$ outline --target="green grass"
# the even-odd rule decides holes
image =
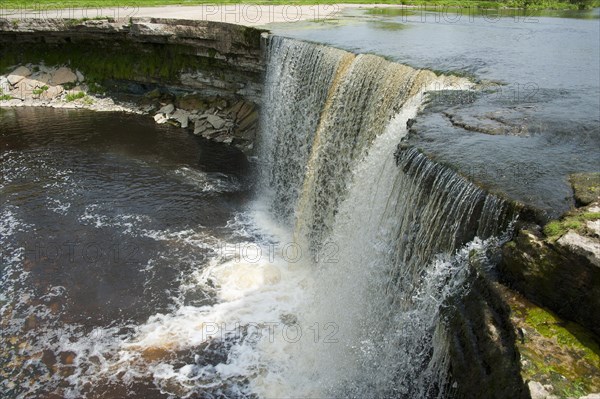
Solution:
[[[67,94],[66,99],[67,102],[72,102],[83,98],[87,96],[86,95],[84,92],[76,92],[78,93],[73,93]]]
[[[49,89],[49,87],[45,85],[41,87],[33,90],[32,93],[35,95],[40,95]]]
[[[4,89],[0,88],[0,101],[11,100],[12,98],[13,97],[7,94],[4,94],[3,90]]]
[[[439,5],[461,7],[500,8],[557,9],[587,9],[600,5],[600,0],[569,0],[565,1],[549,0],[505,0],[501,1],[457,0],[334,0],[220,0],[214,1],[180,0],[62,0],[3,0],[1,7],[5,8],[38,9],[80,7],[130,7],[123,10],[124,15],[129,9],[130,16],[134,16],[135,7],[146,6],[179,5],[228,4],[293,5],[335,4],[344,3],[371,4],[394,4],[435,6]]]
[[[565,216],[563,219],[551,221],[544,226],[544,233],[549,240],[556,240],[565,234],[570,230],[573,230],[577,232],[583,232],[586,228],[586,221],[594,221],[600,219],[600,213],[588,212],[578,214]]]

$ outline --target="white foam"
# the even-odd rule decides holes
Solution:
[[[213,192],[217,193],[222,192],[233,192],[239,190],[242,185],[232,177],[221,173],[208,173],[187,167],[181,167],[174,170],[174,175],[186,183],[193,185],[197,189],[203,192]]]

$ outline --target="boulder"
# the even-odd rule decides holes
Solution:
[[[60,96],[64,91],[63,87],[61,86],[50,86],[46,91],[41,94],[41,98],[48,99],[54,99]]]
[[[195,124],[194,133],[196,135],[200,135],[204,133],[208,128],[208,124],[204,122],[200,122]]]
[[[569,179],[573,190],[576,203],[579,206],[583,206],[591,204],[593,202],[600,202],[600,173],[577,173],[569,175]]]
[[[528,387],[531,395],[531,399],[547,399],[547,398],[550,394],[541,383],[535,381],[531,381],[528,383]]]
[[[193,93],[191,94],[187,94],[176,99],[176,103],[177,107],[189,111],[201,109],[203,110],[208,107],[208,103],[207,99],[202,96],[198,94]]]
[[[10,73],[7,77],[8,82],[13,86],[20,82],[21,81],[25,78],[31,75],[32,71],[28,68],[23,66],[20,66]]]
[[[167,116],[165,114],[161,113],[157,113],[154,117],[155,122],[158,124],[163,124],[167,122],[168,120]]]
[[[40,71],[32,75],[31,74],[31,79],[33,79],[44,84],[48,84],[50,81],[52,77],[52,75],[48,73]]]
[[[57,85],[60,85],[68,83],[75,83],[77,80],[77,75],[70,69],[66,67],[59,67],[52,75],[52,82]]]
[[[225,124],[225,120],[217,115],[207,115],[206,120],[216,129],[222,129]]]
[[[563,247],[567,252],[571,252],[585,257],[593,264],[600,267],[600,240],[584,236],[572,231],[570,231],[557,240],[557,244]],[[587,223],[594,223],[599,221],[589,222]]]
[[[85,81],[85,78],[83,74],[78,70],[75,71],[75,72],[77,79],[78,83],[79,81],[80,83]]]
[[[183,110],[179,109],[177,109],[171,116],[170,114],[170,119],[174,120],[178,122],[182,128],[186,128],[188,127],[189,119],[189,113]]]
[[[160,109],[159,109],[158,113],[163,114],[169,115],[174,112],[175,108],[176,107],[172,104],[169,104],[164,106]]]

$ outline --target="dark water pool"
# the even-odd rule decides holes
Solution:
[[[247,200],[246,162],[244,156],[231,148],[201,140],[178,128],[155,125],[153,119],[115,113],[95,113],[84,111],[20,108],[0,110],[0,239],[2,259],[0,273],[0,391],[7,397],[39,397],[54,392],[55,397],[76,397],[90,390],[103,397],[123,397],[124,391],[152,381],[143,377],[131,384],[103,382],[92,388],[85,385],[87,369],[94,366],[94,349],[98,362],[129,335],[130,327],[144,322],[152,315],[165,313],[177,306],[200,306],[213,300],[210,294],[198,288],[182,289],[192,270],[201,270],[206,263],[215,240],[230,239],[232,232],[227,223]],[[164,397],[154,388],[137,387],[140,397]],[[192,353],[172,353],[168,356],[181,356],[184,365]]]

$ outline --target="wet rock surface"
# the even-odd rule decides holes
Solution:
[[[535,304],[522,295],[503,286],[499,286],[501,296],[510,307],[511,311],[510,318],[517,335],[516,343],[521,359],[521,374],[531,393],[532,399],[580,398],[592,398],[600,392],[600,348],[594,334],[578,324],[564,319],[551,311]]]
[[[575,321],[592,330],[596,335],[600,336],[600,325],[598,317],[600,313],[600,236],[595,228],[600,217],[600,207],[595,203],[585,207],[579,208],[567,213],[559,220],[549,222],[543,228],[533,223],[526,223],[518,226],[516,237],[503,247],[503,258],[500,269],[502,279],[535,303],[547,307],[565,319]]]
[[[498,285],[489,280],[477,266],[471,265],[472,284],[465,296],[451,304],[447,313],[451,379],[458,398],[529,398],[529,392],[520,376],[520,367],[519,354],[515,345],[516,335],[509,319],[510,310],[499,294]]]
[[[569,179],[574,192],[574,197],[576,202],[579,206],[591,204],[593,202],[600,202],[600,173],[576,173],[569,176]]]

